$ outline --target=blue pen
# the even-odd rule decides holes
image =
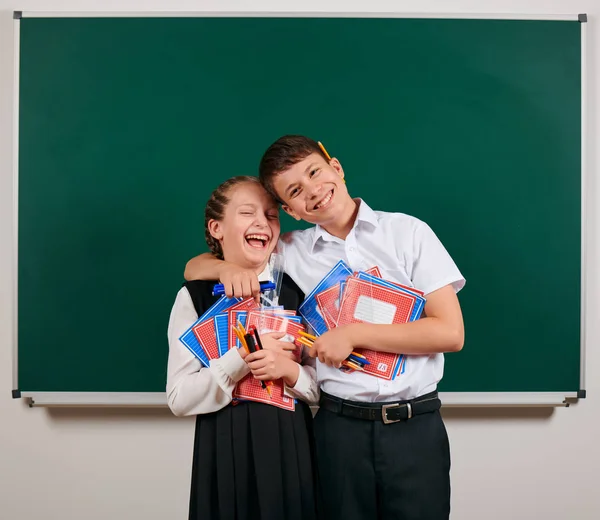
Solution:
[[[352,360],[360,364],[361,365],[369,365],[370,363],[367,359],[361,358],[352,354],[350,354],[349,357]]]
[[[267,282],[260,282],[260,288],[261,292],[263,292],[277,288],[275,283],[270,281],[265,281]],[[213,288],[213,293],[212,293],[214,296],[219,295],[223,295],[224,293],[224,288],[223,284],[216,284]]]

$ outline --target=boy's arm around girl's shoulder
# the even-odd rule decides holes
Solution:
[[[253,297],[258,301],[260,297],[260,286],[257,275],[252,269],[246,269],[219,259],[210,253],[203,253],[189,260],[186,265],[184,272],[184,277],[187,281],[196,280],[218,280],[223,284],[226,297],[239,297],[246,298]]]

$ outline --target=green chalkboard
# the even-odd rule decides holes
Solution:
[[[443,392],[576,392],[580,389],[581,163],[581,24],[577,21],[315,18],[191,18],[22,18],[20,22],[18,169],[18,388],[24,392],[164,392],[168,349],[166,331],[170,309],[181,283],[186,260],[204,250],[203,209],[211,190],[230,175],[255,174],[263,150],[281,134],[302,133],[322,141],[343,164],[351,194],[362,197],[375,209],[408,213],[430,223],[468,280],[460,298],[467,328],[464,351],[446,357]],[[292,229],[297,223],[286,218],[284,228]]]

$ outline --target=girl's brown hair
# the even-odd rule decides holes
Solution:
[[[223,221],[225,210],[229,201],[228,193],[234,187],[241,184],[248,183],[256,184],[262,187],[262,185],[257,177],[247,176],[237,176],[229,179],[217,187],[212,193],[205,207],[205,240],[212,254],[219,259],[223,259],[223,254],[220,242],[209,233],[209,220]]]

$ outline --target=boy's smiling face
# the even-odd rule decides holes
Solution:
[[[356,205],[348,193],[344,180],[344,173],[342,167],[338,160],[334,158],[328,163],[324,157],[317,153],[312,153],[305,158],[288,169],[276,175],[273,181],[273,187],[283,203],[283,209],[290,215],[297,220],[301,219],[313,224],[318,224],[323,227],[336,226],[339,221],[346,218],[348,213],[352,214]]]

